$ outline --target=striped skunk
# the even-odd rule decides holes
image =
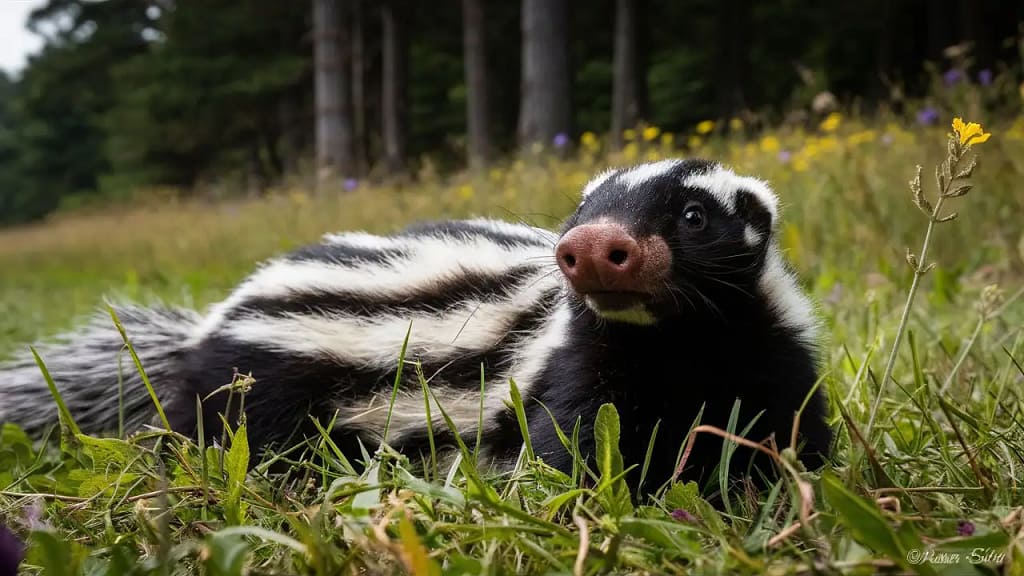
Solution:
[[[603,172],[586,185],[579,205],[558,234],[535,227],[483,219],[421,223],[391,236],[350,233],[325,236],[322,242],[269,261],[205,314],[179,309],[120,306],[116,309],[175,430],[193,436],[198,429],[196,400],[203,398],[202,430],[218,439],[228,394],[216,393],[238,372],[251,374],[256,382],[244,398],[250,444],[256,448],[283,447],[315,432],[311,418],[334,423],[333,438],[348,455],[379,442],[387,422],[389,445],[410,454],[422,453],[428,442],[427,418],[418,375],[407,364],[393,408],[390,399],[400,351],[408,333],[406,360],[419,362],[429,386],[463,438],[475,439],[482,420],[483,456],[499,469],[512,466],[524,442],[509,402],[511,378],[521,391],[534,450],[548,464],[568,472],[574,461],[555,433],[553,420],[569,434],[580,418],[580,453],[593,454],[593,422],[600,404],[613,402],[621,416],[621,449],[627,466],[643,463],[656,425],[647,478],[656,485],[672,477],[686,435],[696,420],[725,428],[737,399],[741,400],[737,431],[754,422],[745,436],[759,442],[774,434],[781,448],[788,446],[794,418],[801,407],[799,457],[808,468],[818,467],[829,452],[831,437],[823,395],[817,390],[816,325],[813,309],[784,262],[773,236],[778,200],[765,183],[704,160],[667,160]],[[80,428],[93,433],[117,430],[121,400],[127,430],[153,423],[155,409],[129,359],[119,377],[117,366],[123,342],[106,314],[40,351]],[[18,360],[0,367],[0,418],[38,434],[57,420],[53,400],[34,362]],[[683,479],[707,478],[719,462],[722,439],[701,434],[682,474]],[[740,449],[732,461],[739,473],[752,463],[770,475],[772,465]],[[435,442],[450,447],[455,439],[433,408]]]

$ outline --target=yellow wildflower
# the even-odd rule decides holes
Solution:
[[[715,127],[715,122],[711,120],[704,120],[697,124],[696,128],[696,132],[702,135],[710,133]]]
[[[801,151],[802,156],[808,158],[812,158],[816,156],[821,152],[821,148],[818,143],[819,141],[815,138],[810,138],[804,148]]]
[[[633,129],[627,129],[623,131],[623,138],[627,141],[632,141],[636,139],[636,131]]]
[[[953,130],[958,135],[960,144],[968,146],[975,144],[980,144],[986,142],[992,134],[983,132],[983,127],[978,123],[964,123],[960,117],[955,117],[952,123]]]
[[[1024,140],[1024,116],[1020,116],[1011,126],[1005,134],[1005,138],[1012,140]]]
[[[807,159],[801,155],[794,160],[792,164],[792,168],[797,172],[806,172],[809,168],[809,163]]]
[[[850,135],[847,139],[847,143],[852,146],[856,146],[862,144],[871,142],[876,139],[876,132],[873,130],[862,130]]]
[[[651,126],[644,129],[642,133],[644,140],[649,142],[654,140],[658,137],[660,133],[660,129],[653,126]]]
[[[598,147],[598,141],[597,137],[594,133],[590,131],[585,131],[581,136],[581,143],[584,147],[588,148],[593,149]]]
[[[462,200],[467,200],[473,197],[474,193],[472,186],[468,184],[464,184],[458,188],[458,195]]]
[[[691,135],[688,140],[688,148],[695,149],[700,147],[703,143],[703,139],[695,135]]]
[[[674,135],[670,132],[666,132],[661,135],[660,141],[662,146],[667,147],[671,147],[674,142]]]
[[[742,129],[744,125],[742,120],[739,118],[732,118],[729,122],[729,126],[732,131],[738,131]]]
[[[767,135],[762,138],[760,142],[760,147],[761,151],[768,153],[772,153],[778,151],[780,147],[780,143],[777,137],[771,135]]]
[[[623,149],[622,153],[624,158],[628,161],[633,161],[637,159],[639,154],[639,148],[635,142],[629,142]]]
[[[838,129],[842,119],[842,115],[837,112],[832,112],[819,124],[820,129],[826,132],[832,132]]]

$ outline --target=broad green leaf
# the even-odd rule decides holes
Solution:
[[[699,533],[694,527],[683,523],[671,521],[646,518],[624,518],[619,521],[619,529],[624,534],[645,540],[667,551],[690,558],[697,557],[701,551],[701,545],[698,537]]]
[[[905,523],[900,533],[896,532],[874,504],[848,490],[834,474],[827,472],[822,476],[822,487],[825,498],[835,511],[837,520],[849,529],[854,539],[877,552],[881,553],[905,569],[913,570],[920,574],[935,574],[934,570],[928,563],[912,564],[907,560],[908,553],[913,547],[923,551],[924,547],[910,525]]]
[[[613,404],[606,403],[600,407],[596,418],[594,431],[598,470],[600,474],[600,482],[597,489],[599,501],[608,513],[618,517],[633,512],[627,485],[623,477],[623,458],[619,449],[620,431],[620,418]]]
[[[241,576],[249,550],[249,545],[240,534],[232,534],[214,533],[209,535],[206,540],[204,552],[200,557],[205,558],[204,565],[209,576]]]
[[[77,542],[69,541],[53,532],[49,531],[37,531],[32,533],[29,539],[30,546],[28,557],[28,562],[43,567],[43,573],[49,576],[77,576],[82,573],[83,562],[87,553]]]
[[[242,524],[245,511],[245,506],[241,499],[248,469],[250,454],[245,425],[240,425],[233,435],[231,445],[225,456],[225,468],[227,475],[228,494],[224,504],[226,519],[232,525]]]
[[[118,543],[111,548],[109,555],[109,559],[102,565],[102,569],[94,572],[106,576],[123,576],[127,574],[137,574],[142,571],[139,569],[140,563],[136,550],[126,543]],[[97,559],[93,556],[92,560]]]
[[[78,491],[79,496],[88,498],[101,493],[111,497],[117,493],[123,493],[132,486],[140,478],[140,474],[127,472],[123,473],[114,472],[107,474],[107,473],[84,470],[74,470],[69,473],[70,478],[79,480]]]
[[[678,482],[674,483],[665,494],[664,499],[665,506],[671,510],[681,509],[691,513],[704,523],[707,528],[715,534],[720,536],[725,533],[726,526],[718,512],[705,500],[700,495],[699,487],[695,482],[691,481],[686,483]]]
[[[944,550],[972,550],[976,548],[987,548],[998,549],[1006,547],[1009,543],[1009,537],[1007,533],[1000,531],[994,531],[960,539],[943,542],[938,548]]]
[[[235,526],[220,530],[216,534],[226,537],[235,535],[256,537],[262,540],[275,543],[290,548],[295,552],[304,556],[309,553],[307,546],[296,540],[286,535],[263,528],[255,526]]]
[[[416,477],[403,468],[399,467],[398,474],[403,483],[405,488],[417,493],[444,501],[461,508],[467,503],[461,491],[456,489],[435,484]]]
[[[561,510],[561,508],[576,498],[589,492],[587,489],[574,489],[553,496],[544,501],[542,506],[548,510],[546,518],[551,519]]]
[[[83,448],[83,452],[92,459],[93,469],[97,471],[106,471],[112,468],[123,469],[128,467],[131,461],[137,457],[140,450],[128,442],[115,438],[96,438],[80,433],[77,437]]]
[[[351,508],[354,514],[361,516],[369,516],[370,512],[378,508],[381,503],[381,493],[380,489],[374,489],[356,494],[352,499]],[[375,486],[380,484],[381,470],[379,459],[373,459],[363,475],[367,482]]]

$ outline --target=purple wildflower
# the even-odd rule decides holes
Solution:
[[[5,527],[0,524],[0,576],[16,576],[18,573],[18,567],[24,557],[25,551],[24,545],[18,537]]]
[[[894,141],[894,136],[890,133],[886,132],[880,139],[883,145],[887,146],[891,145]]]
[[[780,150],[777,156],[778,160],[782,163],[787,163],[791,160],[792,156],[791,152],[787,150]]]
[[[51,529],[44,517],[45,507],[42,499],[37,499],[22,509],[22,517],[26,528],[31,531],[38,531]]]
[[[352,178],[348,178],[343,181],[343,186],[346,191],[354,191],[358,186],[360,182],[356,179]]]
[[[992,83],[993,79],[993,73],[991,69],[986,68],[979,71],[978,76],[978,81],[980,85],[984,86],[988,86]]]
[[[975,532],[975,525],[971,522],[967,520],[960,520],[957,525],[957,532],[959,536],[972,536]]]
[[[697,520],[695,516],[686,510],[682,509],[676,509],[671,512],[671,517],[675,520],[681,522],[693,523]]]
[[[926,126],[935,124],[939,119],[939,112],[933,106],[928,106],[921,109],[917,114],[917,119],[918,123]]]
[[[560,149],[565,147],[569,145],[570,141],[569,137],[565,132],[560,132],[554,136],[552,142],[555,147]]]
[[[947,87],[951,87],[959,83],[963,80],[964,76],[963,71],[957,68],[952,68],[943,73],[943,81]]]

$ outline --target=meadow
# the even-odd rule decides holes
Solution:
[[[218,300],[260,260],[337,230],[391,231],[417,219],[485,214],[555,228],[574,206],[584,183],[601,167],[681,155],[711,158],[770,181],[783,203],[780,244],[820,307],[826,338],[822,345],[836,446],[834,461],[821,472],[788,471],[763,495],[733,489],[725,511],[714,511],[699,495],[719,487],[678,484],[631,504],[616,498],[616,469],[595,470],[596,481],[584,485],[524,456],[513,475],[481,478],[470,465],[471,448],[454,468],[420,472],[401,456],[371,445],[362,462],[342,459],[325,440],[308,448],[323,459],[297,458],[298,476],[286,484],[259,466],[247,476],[244,430],[237,431],[227,450],[195,444],[158,430],[128,439],[99,439],[65,434],[43,449],[9,426],[0,435],[0,521],[30,542],[26,571],[53,574],[304,573],[310,574],[703,573],[1024,573],[1024,193],[1024,118],[984,125],[993,137],[966,150],[962,170],[976,154],[980,160],[963,195],[943,199],[940,216],[957,213],[955,220],[933,224],[921,259],[931,206],[938,202],[934,170],[947,156],[948,121],[927,125],[894,117],[864,120],[836,113],[813,125],[747,132],[738,120],[729,137],[714,123],[702,123],[686,134],[667,134],[652,126],[628,132],[625,149],[612,153],[594,133],[562,148],[539,148],[482,173],[439,177],[426,164],[414,184],[370,185],[315,193],[299,179],[259,199],[214,202],[170,199],[56,216],[43,224],[0,231],[0,358],[29,354],[27,343],[71,327],[106,297],[200,307]],[[921,197],[911,191],[916,165],[923,166]],[[911,307],[905,307],[916,275],[921,277]]]

